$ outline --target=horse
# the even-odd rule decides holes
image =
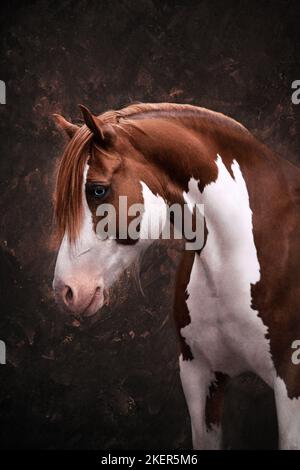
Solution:
[[[279,431],[279,449],[300,449],[300,366],[291,360],[294,342],[300,339],[300,246],[299,242],[300,212],[300,171],[296,166],[275,154],[239,122],[220,113],[187,104],[157,103],[136,103],[118,110],[104,112],[97,116],[80,104],[84,124],[79,126],[68,121],[60,115],[55,115],[56,124],[68,135],[69,140],[59,164],[54,193],[54,206],[60,243],[53,280],[54,294],[60,306],[72,314],[85,318],[92,316],[107,303],[110,288],[125,269],[135,262],[153,240],[140,237],[120,237],[121,225],[117,222],[115,238],[97,236],[98,209],[109,203],[118,214],[120,196],[126,196],[130,204],[141,204],[144,208],[137,225],[139,235],[151,213],[162,214],[161,209],[174,202],[182,207],[187,203],[193,212],[197,204],[203,206],[204,231],[202,246],[195,249],[184,249],[177,272],[174,299],[174,321],[178,338],[180,376],[191,420],[193,447],[197,449],[220,449],[222,445],[222,413],[225,387],[229,380],[244,372],[253,372],[274,390]],[[126,231],[133,217],[127,214],[122,224]]]

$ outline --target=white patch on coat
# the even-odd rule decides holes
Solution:
[[[214,425],[210,428],[206,427],[205,416],[205,410],[207,397],[209,393],[209,387],[215,380],[215,375],[207,366],[201,357],[196,357],[192,360],[185,360],[180,356],[179,361],[181,381],[191,420],[193,448],[201,450],[219,450],[221,447],[221,426]]]
[[[143,214],[140,232],[140,239],[143,240],[151,240],[151,241],[159,239],[164,227],[167,220],[167,206],[163,198],[157,194],[156,196],[145,183],[141,181],[142,191],[144,203],[144,212]]]
[[[218,169],[218,179],[204,188],[203,194],[199,191],[198,182],[191,178],[189,184],[189,192],[183,195],[189,204],[195,203],[204,204],[206,222],[208,231],[207,242],[200,255],[195,257],[187,290],[188,296],[187,303],[191,322],[180,331],[191,349],[194,358],[190,365],[183,361],[181,374],[186,385],[184,389],[188,404],[192,410],[191,417],[193,423],[193,413],[197,415],[204,405],[198,401],[198,397],[203,395],[203,389],[207,392],[209,385],[206,380],[203,384],[197,377],[217,371],[233,376],[246,371],[252,371],[260,376],[267,383],[272,386],[275,378],[275,371],[270,352],[270,344],[266,337],[268,330],[255,310],[251,309],[251,284],[256,284],[260,279],[260,270],[253,235],[252,216],[247,188],[239,166],[235,160],[232,165],[233,179],[224,164],[219,155],[216,162]],[[206,424],[198,422],[199,429],[198,433],[202,434]],[[194,385],[190,388],[195,382],[199,384],[198,391]],[[198,363],[196,367],[192,366],[193,362]]]
[[[190,181],[188,197],[197,203],[204,204],[208,236],[206,244],[200,256],[195,258],[187,291],[189,295],[187,303],[191,318],[191,323],[181,330],[196,357],[199,353],[212,370],[234,375],[251,369],[271,385],[274,369],[270,353],[270,346],[266,336],[268,330],[255,310],[251,309],[251,284],[256,284],[260,278],[260,270],[253,236],[252,217],[246,185],[238,164],[235,160],[232,166],[234,180],[223,163],[219,155],[217,160],[218,172],[217,181],[207,186],[202,195],[194,178]]]
[[[281,378],[277,377],[275,381],[274,388],[279,428],[279,448],[283,450],[300,450],[300,397],[291,399],[288,397],[286,385]]]

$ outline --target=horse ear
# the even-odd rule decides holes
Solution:
[[[79,130],[79,126],[78,126],[67,121],[65,118],[58,114],[53,114],[54,119],[56,123],[59,128],[63,129],[70,139],[71,138],[72,138],[77,131]]]
[[[103,146],[108,146],[112,144],[116,138],[116,134],[113,128],[110,124],[105,123],[99,118],[91,113],[89,109],[84,106],[80,104],[79,107],[82,112],[85,123],[92,133],[96,142]]]

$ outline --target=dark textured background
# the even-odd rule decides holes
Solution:
[[[179,448],[191,446],[189,420],[178,377],[175,333],[168,315],[171,311],[174,275],[180,247],[174,244],[154,245],[143,261],[141,277],[145,298],[137,288],[130,273],[125,273],[114,291],[112,305],[93,322],[68,324],[56,308],[52,300],[51,283],[56,247],[51,235],[52,225],[51,196],[54,166],[65,142],[50,119],[53,112],[61,112],[67,118],[79,119],[78,102],[87,105],[96,113],[125,105],[132,101],[171,101],[197,104],[226,113],[239,120],[282,156],[295,162],[300,161],[300,107],[291,104],[291,81],[300,78],[300,3],[296,1],[168,1],[146,0],[100,1],[17,1],[1,3],[1,78],[7,84],[7,104],[0,106],[1,147],[0,166],[0,220],[1,226],[0,339],[6,340],[8,365],[0,366],[0,448]],[[230,384],[225,411],[226,447],[252,447],[277,445],[271,393],[254,379],[248,376]]]

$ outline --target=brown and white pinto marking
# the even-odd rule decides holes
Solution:
[[[194,448],[221,448],[220,422],[224,387],[227,379],[245,371],[253,371],[275,390],[281,449],[300,449],[300,367],[291,362],[292,342],[300,337],[300,170],[275,155],[257,140],[239,123],[221,114],[193,106],[163,103],[132,105],[119,111],[110,111],[96,117],[82,106],[85,124],[80,128],[56,115],[57,122],[71,138],[60,163],[55,194],[55,211],[62,240],[55,269],[54,288],[57,299],[71,312],[85,316],[93,315],[105,302],[106,292],[125,267],[132,263],[147,245],[146,240],[99,240],[95,233],[97,207],[102,200],[114,204],[117,210],[119,195],[127,195],[130,203],[144,203],[141,228],[155,202],[158,209],[169,203],[202,203],[205,208],[206,237],[203,247],[196,252],[184,251],[178,272],[175,296],[175,317],[180,343],[180,374],[191,418]]]

